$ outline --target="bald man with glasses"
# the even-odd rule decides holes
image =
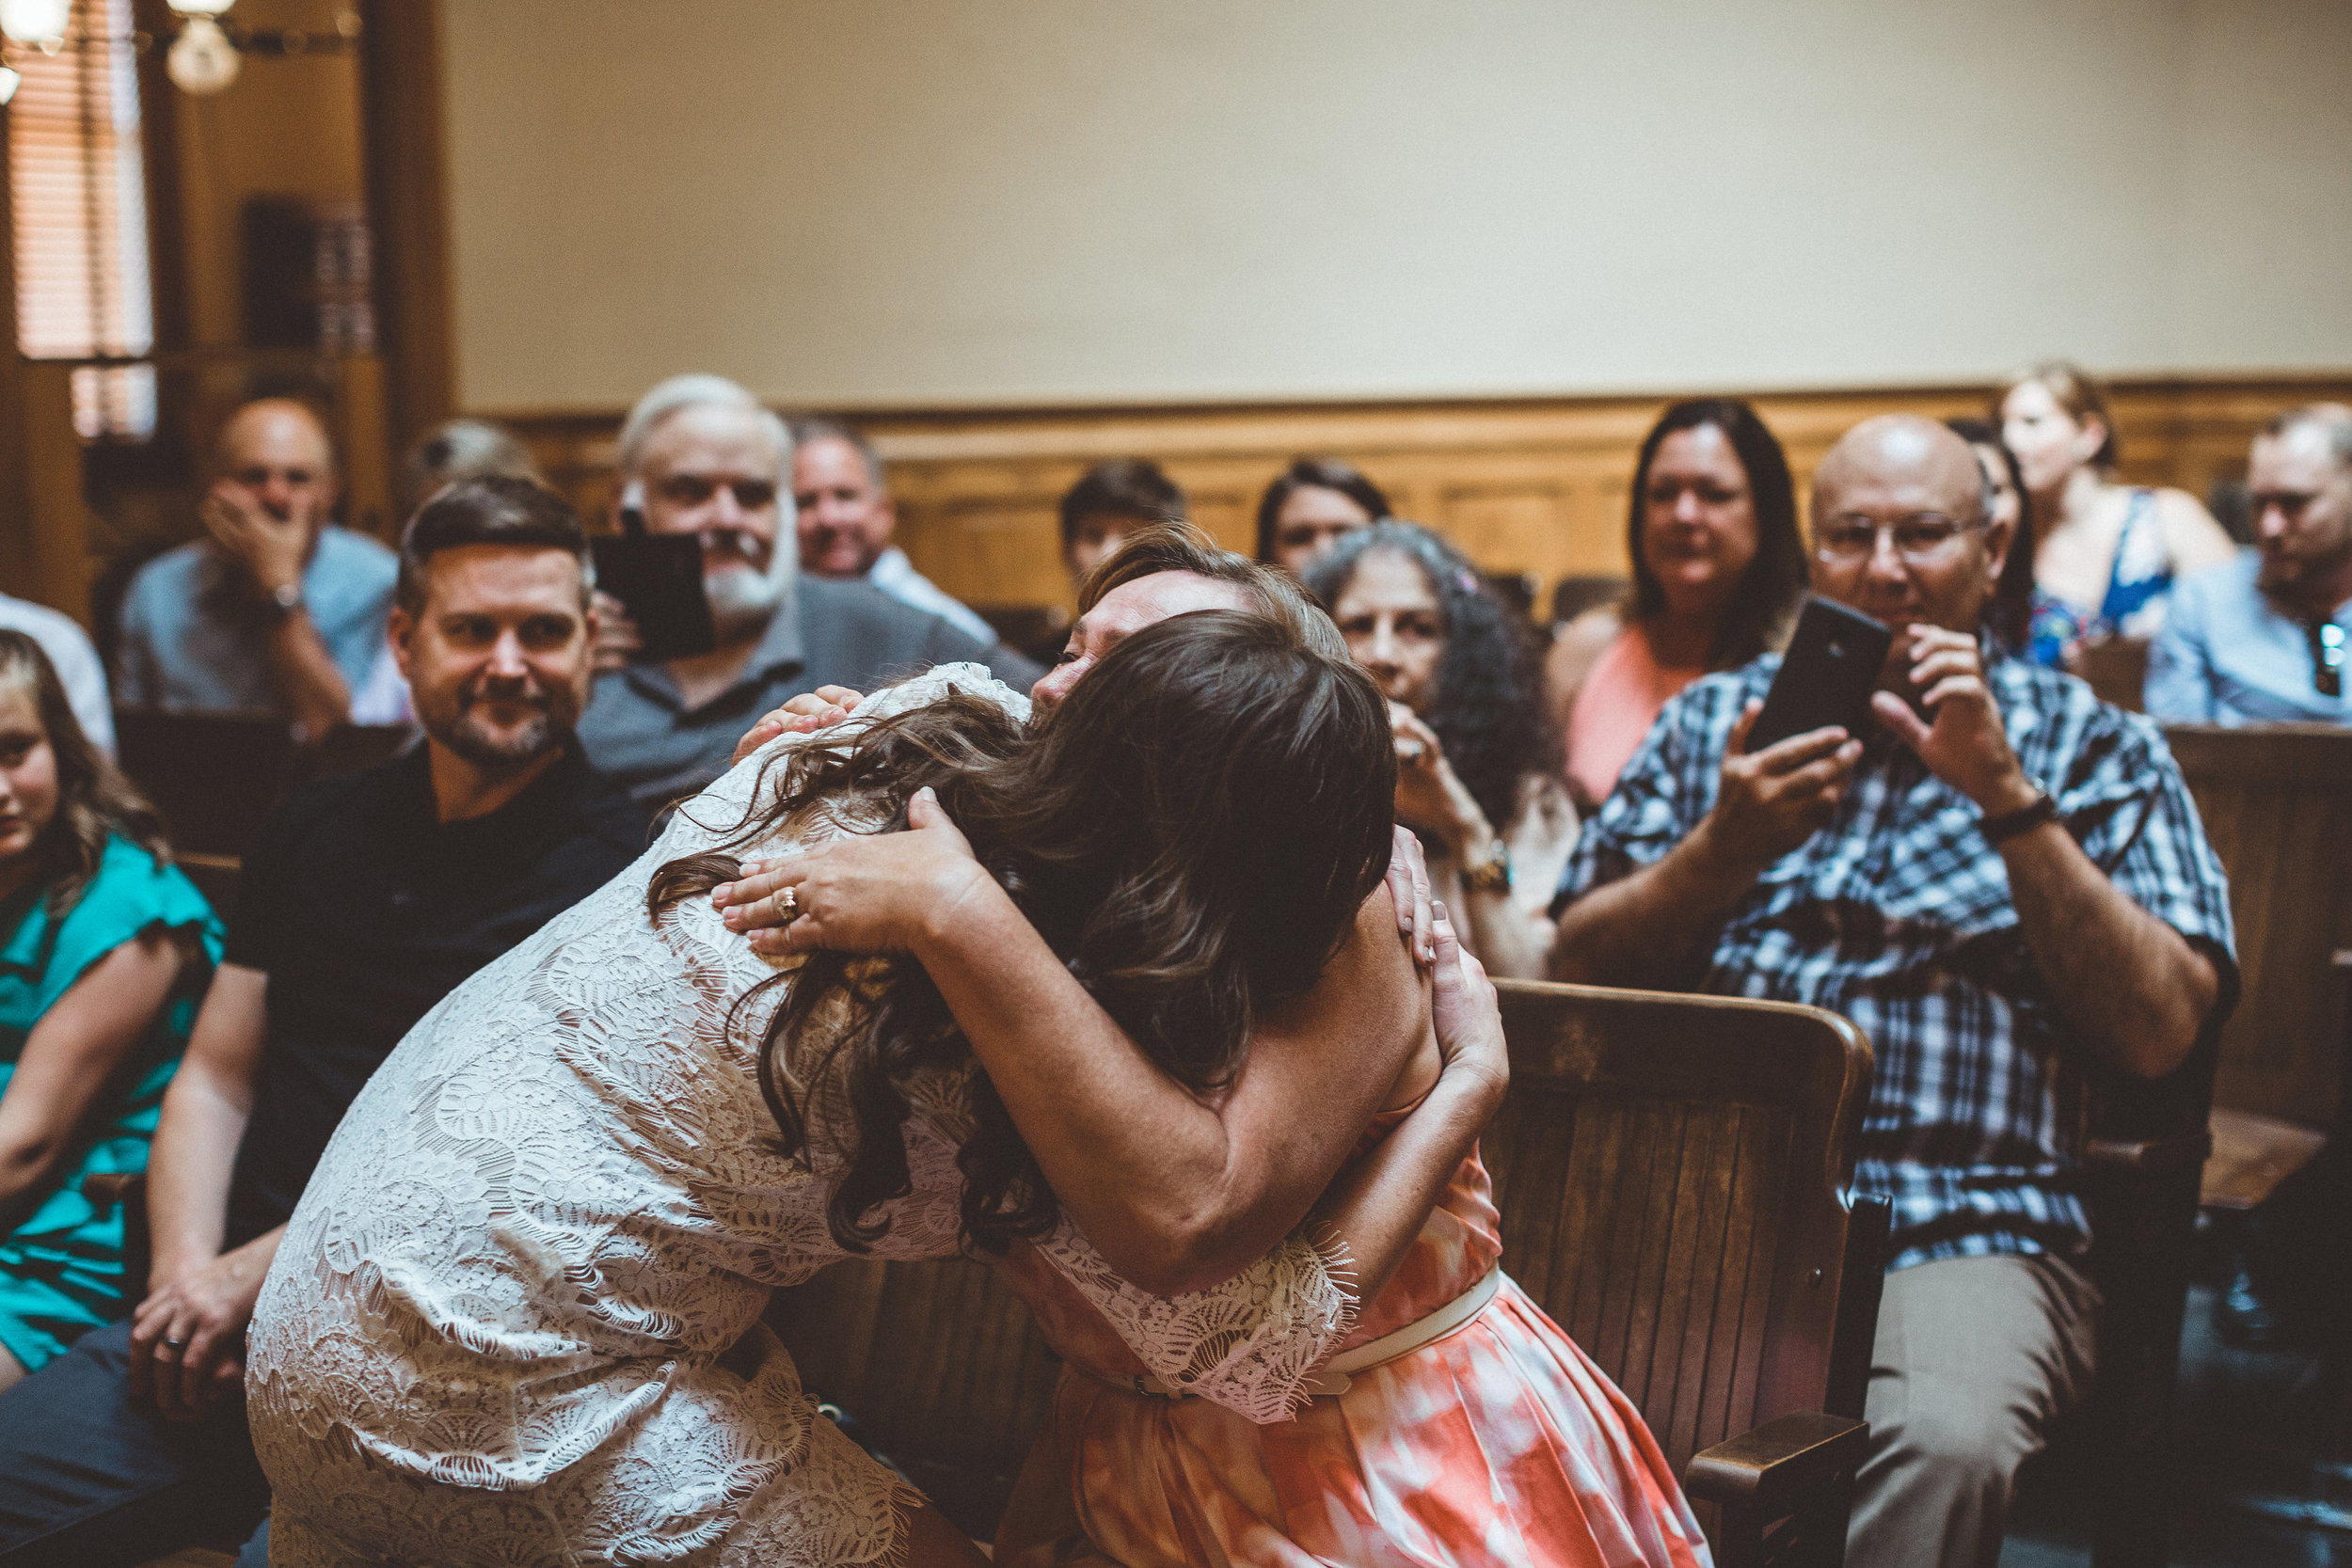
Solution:
[[[2009,523],[1989,517],[1983,474],[1965,442],[1930,420],[1897,416],[1867,421],[1843,436],[1816,471],[1812,588],[1892,626],[1899,633],[1861,730],[1824,729],[1750,751],[1746,742],[1780,657],[1701,679],[1669,703],[1576,849],[1555,907],[1554,978],[1809,1003],[1848,1016],[1869,1036],[1878,1064],[1858,1148],[1855,1190],[1892,1202],[1892,1249],[1867,1403],[1872,1450],[1860,1474],[1847,1560],[1854,1565],[1995,1563],[2015,1471],[2090,1383],[2096,1292],[2080,1265],[2090,1226],[2070,1181],[2081,1071],[2092,1061],[2140,1077],[2171,1071],[2226,1012],[2236,987],[2226,885],[2178,770],[2153,723],[2102,703],[2078,679],[2005,657],[1980,628],[2010,542]]]

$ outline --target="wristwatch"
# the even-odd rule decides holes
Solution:
[[[1485,893],[1508,894],[1512,888],[1507,847],[1498,839],[1486,859],[1475,864],[1466,867],[1461,876],[1462,887],[1466,893]]]
[[[1997,846],[2056,819],[2058,814],[2057,802],[2045,790],[2037,785],[2034,800],[2026,806],[2013,811],[1979,819],[1979,832],[1990,844]]]
[[[297,580],[283,585],[270,592],[268,597],[280,620],[291,616],[303,609],[305,604],[303,585]]]

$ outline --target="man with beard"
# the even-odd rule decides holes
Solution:
[[[635,657],[600,674],[580,732],[592,760],[650,811],[707,785],[727,768],[736,740],[755,716],[796,692],[825,685],[866,687],[882,675],[954,661],[980,661],[1018,688],[1041,673],[1020,656],[978,641],[936,615],[901,603],[864,581],[800,574],[790,496],[793,445],[786,424],[742,388],[722,377],[693,373],[660,383],[638,402],[621,431],[614,525],[626,528],[636,515],[650,534],[696,534],[703,544],[704,579],[719,644],[709,653],[658,660]],[[612,626],[607,646],[628,651],[636,640],[626,626]]]
[[[97,1331],[0,1399],[0,1562],[127,1563],[252,1528],[267,1499],[246,1436],[242,1392],[244,1328],[287,1219],[349,1102],[408,1028],[460,982],[623,869],[644,844],[645,820],[622,791],[589,768],[572,734],[588,689],[594,636],[585,534],[563,500],[527,480],[494,478],[452,486],[420,509],[405,538],[389,632],[426,738],[381,768],[309,785],[283,804],[245,863],[226,960],[214,977],[154,1138],[146,1201],[153,1249],[147,1293],[130,1320]]]
[[[2166,626],[2152,646],[2144,701],[2149,714],[2164,721],[2234,725],[2279,722],[2352,723],[2352,695],[2345,688],[2352,645],[2352,405],[2329,404],[2295,408],[2276,418],[2253,442],[2248,480],[2258,547],[2177,585]]]

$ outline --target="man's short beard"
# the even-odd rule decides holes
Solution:
[[[417,703],[419,718],[431,737],[457,756],[493,774],[511,772],[532,765],[563,747],[576,727],[580,705],[570,690],[533,685],[522,692],[488,693],[479,679],[446,696],[447,710],[440,701]],[[519,727],[502,731],[477,720],[477,709],[492,701],[533,703],[540,711]]]
[[[763,571],[740,560],[707,572],[704,583],[717,634],[722,643],[744,641],[760,634],[783,601],[791,582],[789,571]]]
[[[433,736],[452,752],[490,773],[509,772],[526,767],[562,747],[569,732],[558,727],[551,714],[544,713],[516,730],[501,733],[478,726],[469,708],[446,732]]]

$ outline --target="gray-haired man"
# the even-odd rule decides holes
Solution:
[[[799,574],[788,491],[794,448],[785,423],[738,384],[713,375],[684,375],[660,383],[639,401],[623,426],[615,514],[637,508],[650,534],[699,534],[718,646],[710,653],[661,660],[635,657],[599,676],[580,733],[594,764],[650,808],[702,787],[727,768],[736,740],[755,719],[794,693],[825,684],[866,688],[886,673],[964,659],[985,663],[1010,685],[1026,686],[1039,673],[1026,659],[972,638],[939,617],[902,604],[864,582]]]

